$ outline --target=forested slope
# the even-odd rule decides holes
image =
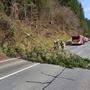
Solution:
[[[86,20],[84,17],[84,15],[82,7],[80,3],[76,0],[0,0],[0,42],[1,48],[3,47],[5,51],[9,50],[7,48],[13,52],[10,53],[13,53],[17,51],[18,49],[22,51],[23,50],[29,50],[29,51],[33,48],[38,46],[49,49],[53,47],[53,44],[54,40],[60,39],[61,40],[66,40],[70,38],[70,36],[75,34],[82,33],[87,29],[87,25]]]

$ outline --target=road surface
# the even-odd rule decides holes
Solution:
[[[67,46],[68,50],[69,50],[74,53],[84,58],[89,58],[90,60],[90,40],[88,43],[87,41],[84,45],[74,46],[69,46],[71,45]]]
[[[70,69],[54,65],[45,64],[33,63],[19,59],[10,59],[12,60],[3,61],[5,62],[0,62],[0,90],[90,90],[90,70],[84,69],[74,68],[76,69]]]

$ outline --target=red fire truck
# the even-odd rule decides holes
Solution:
[[[88,41],[88,38],[81,35],[75,35],[77,36],[72,36],[72,45],[81,45]]]

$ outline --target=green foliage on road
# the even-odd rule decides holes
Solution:
[[[74,54],[71,54],[69,51],[65,50],[62,51],[62,48],[58,50],[57,49],[55,50],[56,49],[50,50],[49,50],[45,48],[43,48],[39,46],[40,47],[36,47],[34,48],[30,51],[24,50],[19,47],[14,48],[10,47],[6,47],[5,49],[5,47],[1,48],[2,50],[7,56],[12,57],[20,57],[29,61],[43,63],[58,65],[69,68],[75,68],[73,67],[82,68],[90,68],[89,65],[90,65],[90,61],[89,59],[85,59],[78,56]]]
[[[44,63],[53,64],[58,65],[69,68],[77,67],[78,68],[88,68],[89,63],[90,65],[90,60],[88,59],[84,59],[76,55],[72,54],[69,52],[64,50],[62,53],[62,50],[60,50],[49,52],[47,50],[43,49],[40,47],[36,48],[35,48],[31,51],[33,52],[28,52],[26,55],[26,59],[30,61]]]

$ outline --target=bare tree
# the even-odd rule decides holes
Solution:
[[[11,8],[11,17],[15,19],[18,19],[19,17],[19,11],[18,4],[19,3],[13,2]]]

